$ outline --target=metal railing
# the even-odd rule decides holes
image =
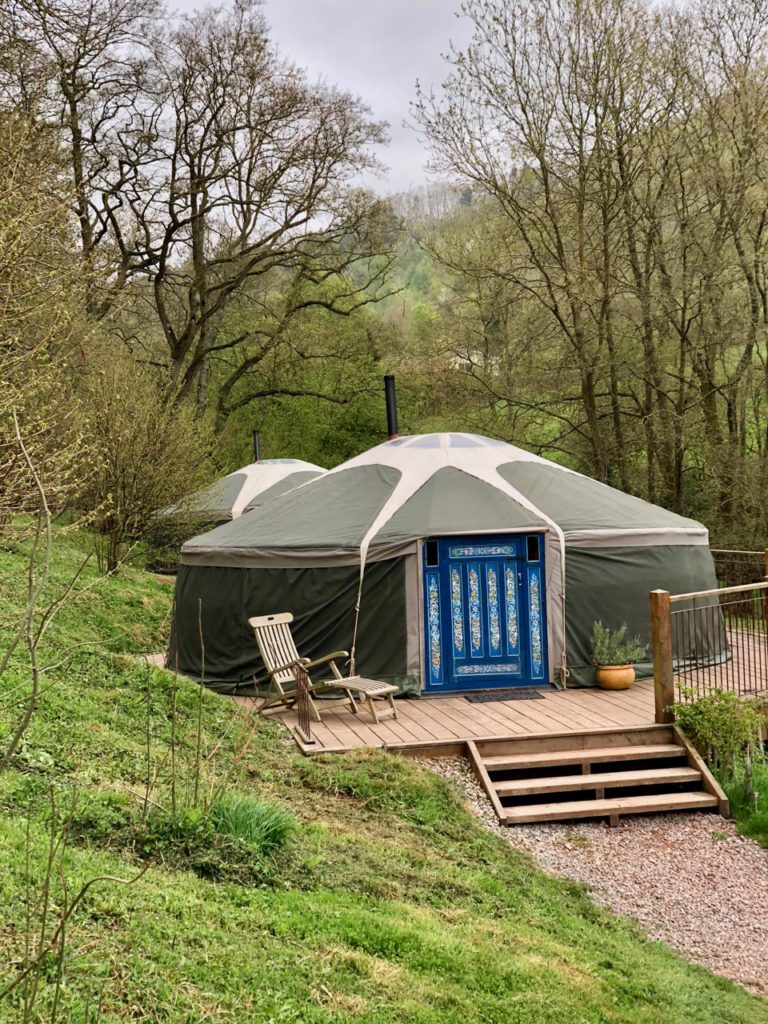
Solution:
[[[756,551],[725,549],[710,549],[714,560],[718,586],[722,588],[742,585],[762,581],[768,577],[768,549]]]
[[[657,590],[650,593],[652,649],[657,722],[668,722],[673,719],[669,708],[675,702],[696,698],[714,690],[730,690],[742,696],[751,696],[768,690],[768,582],[763,581],[686,594],[670,595],[667,591]]]

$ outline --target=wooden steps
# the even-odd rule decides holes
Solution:
[[[712,809],[728,816],[728,800],[700,757],[677,727],[661,725],[635,728],[494,739],[466,743],[470,762],[503,824],[606,818],[614,826],[623,815],[659,812]]]
[[[521,780],[501,781],[494,784],[498,796],[516,796],[535,795],[554,792],[569,792],[577,790],[596,790],[626,786],[662,785],[676,783],[701,783],[702,777],[698,770],[686,767],[650,770],[636,770],[574,775]]]
[[[568,750],[535,754],[516,754],[490,755],[484,758],[487,769],[496,771],[518,767],[550,767],[577,763],[586,764],[618,760],[622,758],[640,760],[656,758],[685,757],[684,748],[674,744],[655,744],[644,746],[632,746],[597,748],[590,750]]]
[[[505,816],[504,823],[509,825],[534,822],[564,820],[598,817],[609,817],[631,814],[641,814],[665,811],[713,809],[718,805],[718,797],[702,792],[689,792],[649,797],[631,797],[574,801],[552,804],[543,803],[508,811]]]

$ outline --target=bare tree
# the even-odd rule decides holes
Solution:
[[[83,258],[101,269],[100,290],[90,293],[89,310],[100,316],[112,308],[117,294],[139,314],[133,343],[143,357],[166,370],[168,394],[176,399],[197,396],[199,412],[205,408],[211,360],[218,352],[236,349],[250,335],[219,337],[220,321],[230,302],[248,283],[281,268],[314,284],[340,278],[345,287],[311,300],[343,315],[381,295],[391,258],[391,219],[387,206],[356,186],[360,173],[377,167],[371,147],[385,142],[385,126],[373,120],[361,100],[328,85],[309,83],[304,73],[282,58],[271,43],[257,0],[239,0],[231,10],[207,9],[185,18],[170,18],[154,0],[91,0],[75,6],[56,0],[13,0],[14,17],[7,30],[14,47],[51,69],[44,97],[35,99],[40,109],[58,118],[70,159]],[[18,97],[24,89],[21,61],[6,71],[6,94]],[[239,370],[246,373],[254,354],[247,353]]]
[[[420,91],[413,111],[431,146],[435,167],[463,177],[493,199],[509,224],[504,272],[510,281],[544,309],[570,350],[583,421],[573,427],[583,440],[590,470],[602,480],[611,476],[612,456],[622,449],[617,373],[610,373],[612,409],[602,410],[602,363],[615,359],[613,324],[616,275],[612,263],[619,206],[614,162],[614,102],[643,62],[654,38],[654,23],[639,6],[626,0],[592,4],[555,0],[533,6],[521,0],[467,0],[461,11],[474,22],[474,37],[466,51],[452,53],[453,70],[444,84],[443,98]],[[618,449],[611,443],[610,418]]]

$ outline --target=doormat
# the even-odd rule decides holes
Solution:
[[[514,689],[485,692],[466,696],[467,700],[472,703],[477,703],[499,701],[543,699],[543,694],[540,689],[532,687],[519,687]]]

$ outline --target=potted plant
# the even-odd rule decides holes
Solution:
[[[596,680],[599,687],[607,689],[625,689],[633,684],[635,677],[634,663],[643,659],[647,653],[647,645],[643,643],[639,636],[627,637],[627,624],[622,624],[618,629],[612,630],[598,619],[594,624],[592,634],[593,663],[596,669]]]

